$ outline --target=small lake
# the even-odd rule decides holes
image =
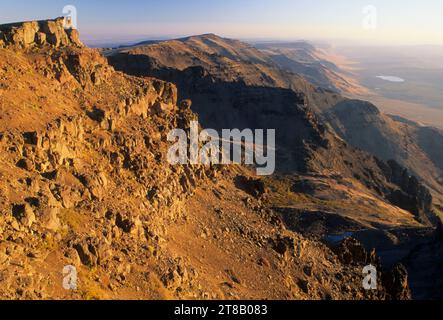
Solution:
[[[380,75],[382,76],[377,76],[377,78],[387,81],[392,82],[398,83],[402,83],[406,81],[405,80],[399,77],[395,76],[388,76]]]

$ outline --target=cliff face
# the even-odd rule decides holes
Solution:
[[[53,20],[36,21],[17,23],[8,24],[0,26],[0,47],[5,46],[14,46],[28,48],[26,47],[49,45],[56,47],[73,45],[78,46],[83,46],[79,38],[78,30],[74,29],[65,29],[65,18],[58,18]]]
[[[443,159],[439,145],[443,137],[441,132],[437,129],[421,126],[411,121],[403,121],[394,119],[382,113],[371,103],[358,100],[345,100],[333,106],[325,111],[322,116],[340,136],[352,145],[367,151],[385,161],[394,160],[403,166],[407,168],[432,190],[437,199],[441,197],[443,190],[441,182]]]

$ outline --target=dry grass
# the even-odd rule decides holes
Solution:
[[[90,220],[90,219],[87,215],[82,212],[78,210],[72,209],[63,209],[60,213],[60,219],[63,225],[68,225],[69,229],[75,232],[80,232],[85,230],[85,228]]]
[[[151,289],[158,300],[173,300],[174,298],[173,294],[166,288],[165,288],[163,284],[159,279],[154,273],[150,273],[149,276],[149,282],[151,286]]]

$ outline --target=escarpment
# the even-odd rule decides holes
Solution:
[[[210,35],[204,35],[181,39],[142,43],[135,46],[105,51],[108,61],[118,70],[137,76],[154,76],[177,83],[180,98],[193,100],[192,110],[197,113],[204,127],[215,128],[276,128],[276,165],[278,176],[265,180],[270,186],[267,201],[283,220],[287,228],[307,236],[329,241],[353,234],[369,248],[376,247],[384,264],[390,266],[403,260],[406,254],[418,244],[427,240],[428,234],[437,223],[441,199],[440,162],[437,145],[439,133],[434,130],[396,122],[380,112],[375,106],[367,102],[350,100],[322,88],[317,88],[301,80],[298,75],[288,73],[269,62],[265,52],[258,52],[246,44]],[[391,290],[391,297],[404,298],[409,296],[406,286],[408,279],[403,268],[399,267],[383,280]],[[419,269],[412,269],[408,262],[406,268],[414,273],[409,279],[421,278]],[[426,296],[417,284],[413,289],[413,296]],[[434,286],[434,280],[429,280],[427,285]]]

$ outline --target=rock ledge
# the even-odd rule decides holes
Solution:
[[[79,38],[79,34],[77,30],[72,28],[65,28],[65,18],[61,17],[51,20],[34,21],[6,24],[0,25],[0,47],[16,47],[25,48],[35,46],[40,47],[46,45],[50,45],[56,47],[75,46],[82,47],[83,45]]]

